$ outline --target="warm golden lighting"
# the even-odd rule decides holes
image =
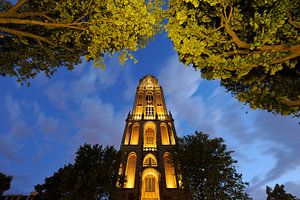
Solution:
[[[180,188],[182,188],[182,178],[179,174],[175,174],[176,167],[171,163],[171,153],[175,149],[176,139],[176,134],[172,114],[167,112],[163,91],[156,78],[152,75],[148,75],[141,79],[136,92],[134,106],[131,112],[128,113],[126,121],[127,125],[125,129],[123,138],[124,142],[121,146],[121,150],[126,157],[122,161],[119,171],[119,176],[125,175],[125,181],[123,184],[121,177],[117,183],[118,191],[115,199],[131,199],[148,200],[173,199],[182,199]]]
[[[163,157],[164,159],[165,174],[166,186],[168,188],[177,188],[175,172],[174,168],[170,160],[170,155],[169,153],[165,153]]]
[[[118,174],[120,177],[123,173],[123,166],[121,162],[119,169]],[[116,184],[117,187],[120,188],[121,188],[121,182],[120,184],[119,179]]]
[[[136,122],[133,126],[132,131],[130,143],[132,145],[138,145],[139,135],[139,124],[137,123]]]
[[[176,144],[174,135],[173,130],[171,123],[168,123],[170,128],[170,134],[171,144],[174,145]]]
[[[150,153],[146,155],[143,160],[143,166],[146,167],[155,167],[157,166],[157,162],[156,157],[152,154]]]
[[[130,144],[129,143],[130,135],[130,130],[131,124],[129,123],[127,127],[126,132],[124,143],[126,145]]]
[[[160,126],[161,133],[161,137],[162,145],[170,145],[169,136],[167,128],[167,125],[165,123],[161,123]]]
[[[155,123],[151,122],[146,122],[144,126],[144,142],[143,147],[146,148],[156,148],[156,127]]]
[[[125,185],[124,183],[125,188],[134,188],[135,176],[136,166],[136,162],[137,158],[136,153],[132,152],[128,155],[128,156],[125,174],[126,180]]]
[[[141,200],[158,200],[160,199],[159,194],[159,184],[158,180],[159,178],[159,174],[156,169],[152,168],[148,168],[144,170],[142,174],[142,189]]]

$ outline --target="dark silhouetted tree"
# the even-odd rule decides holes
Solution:
[[[0,196],[1,198],[4,192],[5,191],[9,189],[11,185],[12,176],[9,176],[0,172]]]
[[[178,147],[173,157],[174,165],[179,166],[178,171],[182,174],[178,178],[182,177],[183,187],[189,192],[190,192],[194,200],[206,200],[210,199],[219,200],[229,200],[233,199],[238,200],[247,200],[251,199],[245,191],[246,183],[242,181],[242,174],[237,173],[234,165],[237,161],[233,160],[231,156],[233,151],[228,151],[223,139],[219,138],[210,139],[208,135],[201,132],[197,132],[193,135],[190,135],[179,138]]]
[[[266,188],[267,200],[297,200],[296,196],[294,196],[291,194],[286,192],[284,188],[284,185],[280,185],[276,184],[273,190],[268,185]]]
[[[115,148],[111,146],[104,148],[98,145],[93,145],[93,146],[85,144],[79,148],[76,154],[75,163],[66,165],[58,170],[54,175],[45,179],[45,183],[41,184],[35,186],[35,190],[39,193],[39,198],[43,200],[84,200],[107,199],[111,196],[114,191],[117,178],[118,165],[117,167],[118,154]]]

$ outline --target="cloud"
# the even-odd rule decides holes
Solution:
[[[32,131],[31,127],[24,122],[24,120],[20,119],[19,119],[13,123],[11,130],[11,134],[16,135],[14,136],[25,137],[29,136]]]
[[[18,151],[22,146],[15,141],[12,137],[11,135],[7,134],[2,134],[1,132],[0,137],[0,156],[2,156],[7,159],[11,161],[20,161],[21,158],[19,157],[18,152]]]
[[[260,110],[253,111],[226,92],[224,88],[215,85],[210,92],[201,90],[209,86],[202,87],[208,82],[205,80],[201,80],[199,73],[195,72],[191,67],[187,68],[178,62],[177,56],[174,56],[169,59],[164,67],[160,71],[158,78],[164,90],[167,101],[167,106],[173,112],[178,130],[186,130],[185,126],[194,128],[194,130],[201,130],[209,134],[225,138],[226,145],[230,144],[228,148],[237,151],[234,155],[238,161],[242,160],[243,169],[242,173],[248,172],[260,178],[251,180],[251,186],[248,190],[255,199],[265,199],[265,194],[264,187],[268,184],[286,176],[291,171],[300,166],[300,159],[299,155],[300,149],[299,143],[300,139],[300,127],[297,120],[286,116],[274,116],[273,114]],[[274,161],[264,168],[267,170],[257,170],[254,172],[248,166],[256,166],[255,162],[262,161],[263,157],[268,160],[273,159]],[[296,184],[293,181],[290,185]],[[181,135],[188,133],[178,134]]]
[[[195,71],[192,67],[187,67],[180,63],[177,56],[172,56],[167,62],[165,66],[161,70],[159,74],[159,80],[164,90],[167,101],[167,106],[172,112],[177,120],[177,127],[179,124],[179,128],[185,124],[189,124],[189,126],[194,128],[192,132],[196,130],[202,131],[214,135],[221,129],[226,129],[235,133],[238,138],[241,134],[240,132],[246,132],[246,128],[241,121],[240,116],[241,112],[240,110],[241,104],[238,104],[230,95],[226,93],[224,89],[219,87],[219,81],[208,81],[200,78],[200,72]],[[203,91],[206,87],[207,89],[209,84],[213,85],[210,91]]]
[[[297,122],[297,119],[292,118],[287,116],[275,116],[262,110],[257,116],[255,123],[257,128],[254,138],[258,138],[265,141],[271,142],[274,144],[269,146],[268,154],[274,156],[276,161],[275,165],[265,176],[261,182],[257,183],[258,186],[267,184],[268,182],[273,181],[281,177],[285,174],[295,169],[300,166],[300,159],[299,155],[300,149],[299,143],[300,139],[300,127]]]
[[[105,145],[118,145],[121,140],[122,132],[122,125],[124,121],[123,117],[115,113],[113,106],[109,103],[103,103],[100,98],[95,97],[93,98],[87,98],[83,99],[80,108],[82,113],[82,117],[78,119],[78,125],[79,129],[78,133],[85,142],[94,144],[97,143]]]
[[[64,111],[68,109],[68,102],[67,102],[70,97],[69,90],[66,86],[65,82],[59,81],[58,81],[46,88],[45,93],[49,100],[51,102],[60,109]]]
[[[50,116],[46,116],[43,112],[39,112],[37,117],[37,121],[36,125],[42,132],[43,133],[48,134],[52,134],[57,132],[61,130],[58,130],[59,126],[59,120],[56,118]]]
[[[290,193],[298,198],[300,198],[300,189],[299,191],[300,185],[300,181],[298,182],[288,182],[284,183],[286,192]]]
[[[5,105],[9,114],[10,117],[12,121],[13,121],[17,120],[20,116],[21,115],[21,111],[19,103],[13,99],[11,95],[7,94],[5,97]]]
[[[178,62],[177,56],[174,56],[169,59],[164,67],[160,70],[158,78],[165,92],[166,103],[168,108],[172,111],[174,117],[178,119],[177,123],[188,123],[197,130],[201,130],[211,132],[213,131],[213,126],[204,118],[208,118],[211,115],[207,111],[203,97],[200,95],[195,95],[200,86],[201,82],[200,75],[191,68],[187,68],[182,64]]]

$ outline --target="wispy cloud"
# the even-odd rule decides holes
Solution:
[[[173,56],[168,60],[166,64],[161,70],[159,74],[159,80],[164,89],[167,100],[167,105],[174,114],[177,126],[179,131],[186,130],[186,124],[196,130],[201,130],[207,133],[225,138],[230,148],[236,151],[234,155],[236,159],[241,160],[243,168],[240,168],[242,173],[248,173],[260,175],[260,179],[252,179],[249,191],[255,200],[260,200],[265,198],[265,193],[264,188],[267,184],[272,183],[289,172],[300,166],[300,159],[298,155],[300,151],[299,140],[300,142],[300,127],[295,119],[285,116],[275,116],[265,111],[253,111],[236,100],[221,87],[215,86],[207,97],[206,91],[201,90],[203,84],[208,82],[200,79],[200,75],[191,68],[187,68],[178,62],[177,56]],[[251,169],[244,168],[247,164],[254,167],[258,161],[262,161],[266,156],[269,159],[275,159],[275,162],[266,167],[267,171],[262,173],[260,169],[255,172]],[[181,135],[190,133],[178,133]]]
[[[79,130],[78,132],[84,142],[94,144],[96,143],[106,145],[111,145],[113,144],[117,146],[120,142],[124,119],[123,119],[122,115],[116,113],[113,106],[109,103],[103,103],[100,98],[86,98],[81,101],[80,108],[82,114],[78,121],[78,126]]]

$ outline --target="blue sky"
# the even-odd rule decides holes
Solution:
[[[162,33],[144,49],[135,54],[139,62],[135,65],[129,61],[123,66],[119,65],[117,57],[106,57],[106,70],[96,68],[90,63],[84,62],[76,67],[74,71],[68,71],[62,68],[49,79],[41,75],[31,81],[31,87],[21,86],[12,78],[0,78],[0,120],[0,171],[13,176],[12,188],[7,193],[27,193],[33,190],[33,186],[43,182],[45,177],[50,176],[66,163],[73,162],[74,154],[80,145],[85,143],[111,145],[119,148],[127,114],[132,108],[135,92],[139,79],[148,73],[156,76],[164,90],[167,107],[172,113],[175,120],[175,127],[179,136],[188,134],[198,130],[209,134],[213,137],[223,137],[229,149],[235,151],[233,157],[238,160],[237,169],[250,184],[247,190],[255,200],[265,199],[265,185],[273,186],[277,183],[286,184],[286,190],[300,197],[300,155],[300,131],[299,120],[290,117],[276,116],[261,110],[251,110],[246,106],[236,100],[219,85],[219,81],[208,81],[200,78],[200,74],[191,67],[184,66],[178,62],[178,57],[166,35]]]

